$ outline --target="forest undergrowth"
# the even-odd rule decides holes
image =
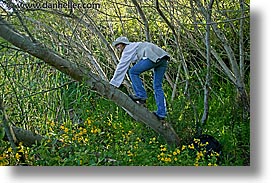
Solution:
[[[8,141],[1,140],[0,157],[0,165],[7,165],[38,166],[245,166],[250,164],[250,125],[249,118],[244,118],[244,114],[241,107],[236,103],[237,99],[235,93],[230,84],[223,83],[215,87],[220,87],[218,96],[213,95],[210,104],[210,113],[208,121],[203,128],[203,134],[207,134],[212,136],[219,141],[222,146],[222,153],[213,152],[207,155],[205,147],[207,143],[201,143],[200,140],[195,138],[196,125],[193,109],[191,103],[186,102],[187,98],[183,95],[179,95],[171,102],[168,100],[168,114],[167,121],[172,124],[176,132],[182,140],[182,145],[178,147],[168,147],[164,139],[151,129],[144,124],[136,121],[129,116],[124,110],[112,102],[103,98],[96,93],[92,92],[84,85],[80,83],[69,82],[66,86],[50,91],[31,96],[25,100],[26,107],[30,106],[27,114],[26,112],[25,120],[28,119],[27,128],[43,136],[44,138],[41,143],[28,147],[21,143],[17,144],[17,149],[15,154]],[[147,106],[152,112],[155,108],[153,93],[149,91],[149,98]],[[203,101],[200,96],[191,100],[198,106],[203,106]],[[13,120],[22,118],[10,111],[8,112]],[[194,142],[199,144],[202,148],[198,151],[194,146]],[[167,99],[172,95],[168,88],[166,94]]]

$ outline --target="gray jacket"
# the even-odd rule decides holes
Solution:
[[[126,74],[127,70],[131,63],[135,63],[143,59],[148,58],[152,61],[155,62],[159,62],[157,61],[164,57],[170,58],[170,57],[167,52],[166,52],[158,46],[148,42],[132,42],[124,48],[123,52],[112,79],[111,78],[110,84],[115,85],[113,86],[119,87],[123,81]]]
[[[154,62],[158,62],[159,60],[165,56],[168,58],[170,58],[169,54],[161,48],[154,44],[149,42],[141,42],[138,47],[136,52],[138,60],[140,60],[144,58],[144,57],[148,58],[152,61]]]

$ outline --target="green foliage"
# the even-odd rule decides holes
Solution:
[[[41,120],[38,127],[45,137],[40,145],[35,145],[31,147],[24,147],[20,144],[18,148],[21,154],[13,154],[7,142],[1,141],[1,147],[0,158],[3,165],[23,165],[46,166],[123,166],[127,165],[140,166],[215,166],[219,165],[226,166],[240,166],[249,164],[249,121],[240,121],[241,116],[238,112],[242,111],[233,102],[231,96],[223,100],[223,104],[214,97],[211,101],[211,114],[208,122],[204,129],[204,133],[212,135],[220,141],[223,146],[223,150],[221,155],[214,152],[209,156],[206,156],[204,151],[195,151],[193,145],[186,143],[193,138],[194,124],[192,124],[192,110],[190,106],[182,106],[183,96],[171,104],[169,113],[170,121],[181,138],[187,138],[182,146],[169,148],[165,143],[164,139],[143,124],[136,122],[131,118],[120,108],[113,103],[95,94],[90,94],[90,91],[80,84],[75,83],[69,87],[62,88],[58,93],[62,93],[62,97],[55,99],[63,101],[64,105],[74,108],[75,112],[76,118],[71,118],[70,114],[62,116],[64,118],[56,118],[53,112],[52,117],[48,116],[47,121]],[[221,95],[231,91],[230,84],[221,89]],[[153,108],[153,100],[150,95],[150,104]],[[32,112],[27,115],[31,116]]]
[[[203,151],[195,151],[193,146],[188,143],[195,137],[197,118],[194,109],[200,114],[203,106],[203,92],[200,88],[200,84],[195,77],[190,78],[191,88],[191,101],[184,93],[184,86],[178,86],[176,97],[172,102],[170,98],[172,91],[167,81],[163,82],[168,105],[168,119],[182,140],[182,146],[168,148],[163,138],[142,123],[137,123],[119,107],[95,93],[81,83],[73,82],[64,75],[39,62],[39,61],[23,54],[17,54],[14,58],[11,51],[10,57],[7,53],[2,59],[8,59],[13,61],[16,65],[5,65],[1,61],[4,72],[0,72],[3,87],[1,91],[6,100],[15,105],[7,104],[7,112],[12,122],[16,122],[17,126],[29,129],[44,136],[42,143],[31,147],[25,147],[21,144],[18,145],[18,151],[14,154],[8,142],[0,140],[0,165],[63,166],[121,166],[125,165],[142,166],[213,166],[219,165],[224,166],[242,166],[250,164],[250,133],[249,118],[245,117],[243,110],[238,103],[237,93],[233,85],[226,80],[221,81],[219,75],[213,75],[209,118],[202,132],[214,136],[222,145],[222,155],[212,152],[212,156],[206,156]],[[149,96],[148,105],[149,110],[155,110],[155,104],[153,92],[149,90],[151,82],[150,75],[144,75]],[[23,57],[26,64],[22,64]]]
[[[105,165],[117,166],[132,165],[136,166],[143,165],[156,166],[179,165],[191,166],[204,165],[218,165],[214,154],[210,157],[204,157],[203,152],[197,153],[192,145],[185,145],[175,148],[168,148],[163,139],[142,124],[136,123],[125,114],[125,112],[103,99],[99,99],[100,104],[83,123],[73,125],[69,122],[59,123],[52,121],[47,121],[48,130],[42,143],[29,148],[24,147],[20,144],[17,151],[23,154],[15,156],[10,148],[2,149],[0,158],[5,159],[2,165],[14,165],[53,166],[96,166]],[[106,111],[107,106],[110,110]],[[24,159],[24,163],[20,162]]]
[[[3,128],[1,124],[0,126],[0,140],[2,140],[4,138],[5,134],[4,126]]]

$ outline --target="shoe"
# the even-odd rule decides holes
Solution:
[[[138,104],[145,105],[146,104],[146,100],[144,99],[139,98],[133,95],[129,95],[129,96],[132,100]]]
[[[155,111],[154,113],[153,111],[153,113],[158,119],[159,120],[164,120],[166,118],[158,116]]]

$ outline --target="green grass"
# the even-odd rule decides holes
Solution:
[[[213,82],[213,88],[210,99],[210,111],[208,120],[202,132],[214,136],[222,145],[222,155],[213,154],[206,156],[203,151],[199,152],[194,150],[193,146],[187,143],[193,140],[196,129],[196,120],[200,120],[203,110],[203,92],[199,84],[191,79],[190,92],[190,99],[183,94],[182,88],[178,88],[177,97],[172,101],[170,100],[171,90],[168,83],[164,82],[164,89],[166,94],[168,110],[168,120],[182,140],[183,145],[179,147],[167,147],[164,139],[144,124],[135,121],[121,108],[112,102],[91,91],[88,87],[81,83],[76,83],[63,74],[58,72],[43,64],[33,67],[28,63],[35,61],[27,60],[27,64],[7,68],[6,73],[1,72],[1,94],[4,98],[7,113],[11,122],[17,126],[40,134],[45,137],[41,143],[28,148],[19,143],[17,153],[12,152],[9,142],[0,139],[0,165],[61,166],[160,166],[244,166],[250,164],[250,119],[244,113],[238,102],[237,96],[234,86],[226,82]],[[152,112],[156,107],[152,91],[148,91],[148,107]],[[15,74],[15,70],[21,70],[21,72]],[[216,158],[220,159],[219,164]]]
[[[149,128],[143,124],[135,121],[124,111],[112,102],[107,100],[92,92],[81,84],[73,83],[66,87],[53,92],[51,96],[58,99],[58,102],[47,106],[51,112],[45,113],[47,119],[41,115],[32,126],[40,132],[45,138],[41,144],[30,147],[18,146],[18,151],[21,152],[20,157],[12,152],[8,143],[1,140],[0,158],[1,165],[22,165],[45,166],[123,166],[127,165],[140,166],[205,166],[209,165],[236,166],[249,165],[249,122],[239,121],[238,113],[233,110],[239,110],[234,102],[229,98],[221,105],[219,100],[212,99],[209,119],[204,129],[204,133],[210,134],[220,141],[223,147],[222,155],[218,155],[214,154],[210,157],[205,156],[203,152],[197,152],[187,143],[180,147],[169,148],[165,143],[164,139]],[[186,105],[183,110],[181,100],[175,101],[170,107],[169,118],[179,136],[184,139],[190,140],[194,132],[193,115],[191,107]],[[58,116],[54,110],[56,104],[60,106],[62,104],[63,110]],[[217,156],[221,156],[221,162],[217,165]],[[34,101],[44,103],[45,101],[33,98]],[[151,97],[150,102],[153,108],[153,100]],[[70,108],[73,115],[66,111]],[[36,114],[43,112],[37,110]]]

